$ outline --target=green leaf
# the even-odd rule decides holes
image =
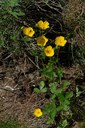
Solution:
[[[57,74],[59,78],[63,77],[63,69],[59,67],[58,69],[57,67]]]
[[[49,84],[51,93],[57,94],[56,93],[56,87],[54,83],[51,83]]]
[[[68,88],[66,87],[70,85],[70,84],[66,79],[63,84],[63,89],[64,89]]]
[[[54,122],[55,121],[55,117],[57,112],[56,109],[56,104],[54,99],[53,102],[52,100],[49,104],[48,102],[48,105],[44,107],[43,112],[44,110],[44,113],[48,115],[49,119],[50,122]]]
[[[63,120],[62,122],[61,120],[61,127],[59,128],[66,128],[66,127],[68,124],[67,120]]]
[[[47,92],[47,88],[44,88],[40,91],[44,93],[45,92]]]
[[[49,115],[50,119],[54,121],[55,119],[56,113],[56,109],[53,109],[51,113]]]
[[[17,18],[19,17],[17,16],[23,16],[25,14],[19,10],[20,11],[10,11],[12,10],[8,11],[11,15]]]
[[[73,95],[73,92],[67,92],[65,96],[66,99],[70,99]]]
[[[68,111],[69,109],[69,105],[65,105],[64,103],[63,107],[63,111]]]
[[[56,75],[54,71],[54,67],[51,65],[47,65],[46,67],[42,69],[41,74],[50,79],[54,79]]]
[[[7,5],[8,6],[12,6],[10,7],[18,6],[18,4],[20,0],[7,0],[5,1]]]
[[[34,88],[34,92],[40,93],[41,92],[38,88]]]
[[[61,94],[62,90],[62,88],[58,88],[57,90],[56,88],[56,95],[59,96]]]
[[[42,90],[43,89],[45,85],[44,81],[41,81],[39,84],[40,89]]]
[[[69,100],[65,100],[64,104],[69,105],[70,103],[70,101]]]
[[[61,105],[62,106],[58,106],[56,110],[58,111],[56,112],[59,112],[63,110],[63,106]]]
[[[47,124],[53,124],[54,122],[55,121],[49,118],[47,122]]]
[[[76,97],[80,96],[81,93],[83,93],[83,91],[80,91],[78,87],[76,87]]]
[[[32,41],[32,39],[30,37],[26,36],[24,36],[22,40],[25,42],[27,42],[27,43]]]
[[[63,94],[61,93],[59,93],[58,96],[59,101],[62,103],[65,101],[65,98]]]
[[[55,93],[54,96],[52,93],[50,97],[53,101],[56,97]]]
[[[67,120],[64,120],[62,123],[62,124],[65,128],[68,124]]]

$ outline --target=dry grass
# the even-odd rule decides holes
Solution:
[[[68,0],[68,3],[64,6],[63,11],[62,15],[63,13],[63,20],[65,23],[70,25],[74,23],[75,22],[77,22],[80,18],[81,20],[81,18],[85,12],[85,2],[82,2],[82,0]]]
[[[33,64],[28,61],[23,61],[23,58],[22,58],[18,60],[20,61],[18,63],[15,59],[14,62],[14,63],[16,63],[15,67],[14,65],[9,65],[7,68],[7,65],[9,64],[5,64],[5,62],[9,60],[7,59],[5,60],[4,65],[2,64],[0,67],[0,121],[5,121],[11,119],[15,119],[21,123],[25,124],[27,127],[28,128],[36,128],[34,127],[39,126],[42,128],[43,128],[50,126],[46,124],[47,117],[36,118],[33,114],[34,110],[35,109],[39,107],[42,109],[43,105],[45,105],[48,101],[49,100],[45,98],[45,94],[37,94],[33,92],[32,91],[33,85],[35,85],[35,83],[39,82],[41,78],[39,76],[39,72],[38,74],[37,70],[32,71],[31,68],[33,68]],[[3,63],[3,59],[2,58],[2,63]]]

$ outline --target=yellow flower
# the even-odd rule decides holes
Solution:
[[[32,27],[23,27],[23,34],[27,36],[32,37],[33,36],[35,32]]]
[[[52,57],[54,54],[54,48],[53,50],[52,46],[47,46],[44,50],[45,53],[47,57]]]
[[[43,35],[38,37],[37,38],[36,40],[38,45],[41,46],[45,46],[48,41],[48,39]]]
[[[60,37],[56,37],[55,42],[56,45],[59,46],[63,46],[61,47],[65,46],[65,45],[67,41],[68,40],[64,40],[66,39],[62,36],[58,36]]]
[[[36,25],[36,27],[41,28],[39,29],[46,30],[48,27],[49,29],[49,22],[48,21],[44,21],[44,23],[41,19]]]
[[[40,108],[38,108],[34,110],[34,115],[37,117],[43,116],[41,115],[43,114]]]

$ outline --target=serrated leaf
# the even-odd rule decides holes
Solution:
[[[42,75],[43,75],[48,78],[51,79],[53,79],[55,76],[54,67],[53,67],[49,65],[50,66],[45,66],[47,67],[42,70]]]
[[[62,89],[63,88],[60,88],[56,89],[56,95],[58,96],[60,93],[61,95]]]
[[[70,101],[69,100],[65,100],[64,103],[65,105],[69,105],[70,103]]]
[[[66,99],[70,99],[73,95],[73,92],[67,92],[65,96]]]
[[[64,89],[68,88],[66,87],[70,85],[70,84],[66,79],[63,84],[63,89]]]
[[[50,102],[49,102],[47,106],[44,107],[44,112],[48,114],[53,113],[51,112],[56,111],[56,105],[54,100]]]
[[[51,93],[57,94],[56,93],[56,87],[54,83],[51,83],[49,84]]]
[[[57,93],[59,101],[62,103],[65,101],[65,98],[63,94],[61,93],[59,93],[58,95]]]

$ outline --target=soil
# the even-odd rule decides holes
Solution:
[[[38,107],[42,108],[43,105],[48,102],[48,99],[45,98],[45,94],[42,94],[42,96],[39,94],[35,94],[33,91],[34,86],[37,86],[34,84],[38,82],[42,79],[41,78],[39,75],[39,73],[37,69],[36,71],[34,65],[27,60],[26,60],[27,58],[26,57],[24,61],[23,58],[17,58],[20,60],[14,59],[13,60],[9,57],[7,58],[1,59],[0,70],[0,121],[12,119],[15,119],[22,123],[26,124],[29,127],[27,128],[32,128],[36,126],[37,126],[37,121],[39,126],[40,125],[42,124],[42,128],[46,127],[45,126],[44,123],[45,125],[46,120],[43,120],[43,117],[39,119],[36,118],[33,114],[34,109],[38,108]]]

